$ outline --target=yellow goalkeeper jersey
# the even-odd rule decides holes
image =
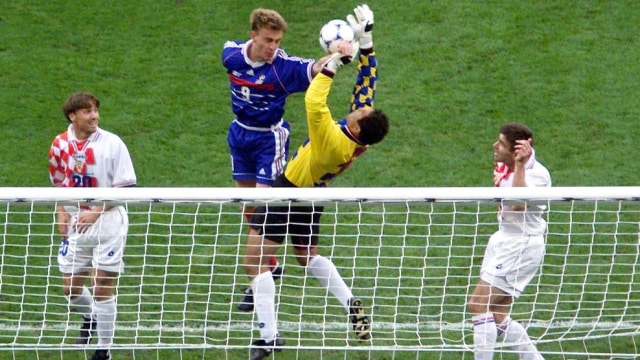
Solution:
[[[287,180],[297,187],[325,187],[337,176],[348,168],[352,161],[363,153],[367,148],[352,135],[347,127],[345,119],[337,123],[333,119],[327,101],[333,78],[320,72],[312,81],[305,95],[305,103],[309,137],[296,151],[287,165],[284,173]],[[375,93],[376,74],[374,52],[366,54],[361,54],[358,66],[359,72],[358,79],[352,95],[352,110],[365,106],[372,106]]]

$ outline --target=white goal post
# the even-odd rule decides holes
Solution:
[[[279,331],[287,343],[278,359],[345,359],[350,351],[368,352],[371,358],[417,359],[424,353],[437,353],[437,359],[471,359],[474,346],[467,300],[478,279],[480,264],[489,237],[497,228],[496,210],[502,201],[525,201],[545,204],[548,229],[544,266],[512,308],[512,317],[522,323],[542,354],[551,358],[567,359],[640,358],[640,187],[470,188],[284,188],[262,189],[215,188],[0,188],[0,218],[2,235],[0,251],[0,351],[72,351],[80,322],[79,315],[69,314],[56,259],[60,239],[54,217],[56,204],[125,204],[130,222],[125,256],[126,268],[117,285],[117,318],[114,351],[205,349],[225,351],[227,359],[246,359],[250,343],[258,338],[254,314],[237,311],[236,304],[248,282],[242,264],[248,224],[241,213],[241,204],[283,204],[318,203],[324,206],[320,230],[320,253],[332,260],[355,295],[361,298],[372,319],[372,341],[360,344],[354,337],[343,307],[295,262],[290,245],[283,246],[278,256],[286,274],[276,283]],[[516,359],[508,344],[498,344],[499,351]]]

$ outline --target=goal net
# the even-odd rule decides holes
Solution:
[[[523,324],[540,351],[548,358],[569,359],[638,358],[640,354],[640,187],[570,187],[562,188],[335,188],[313,189],[158,188],[101,189],[0,188],[2,246],[0,250],[0,353],[10,353],[15,358],[34,350],[40,359],[59,358],[68,351],[79,351],[74,343],[80,324],[80,315],[69,313],[56,260],[60,239],[54,217],[56,204],[125,204],[130,222],[125,255],[126,269],[117,283],[117,319],[113,353],[134,353],[133,359],[158,359],[195,350],[206,358],[247,359],[249,344],[259,338],[255,315],[236,309],[248,282],[242,264],[248,226],[240,211],[243,204],[319,203],[325,206],[320,229],[320,253],[333,261],[355,295],[362,299],[372,321],[372,340],[362,344],[354,337],[349,319],[340,303],[296,263],[290,245],[281,247],[278,257],[286,272],[276,284],[278,328],[286,344],[278,359],[345,359],[357,352],[362,359],[473,359],[473,332],[467,307],[470,294],[478,280],[480,265],[489,236],[497,230],[496,210],[502,202],[516,200],[545,204],[548,223],[544,266],[512,308],[511,316]],[[508,344],[496,344],[503,359],[517,359]]]

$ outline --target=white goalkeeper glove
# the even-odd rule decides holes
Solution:
[[[365,49],[373,48],[372,34],[372,30],[374,23],[374,14],[368,5],[364,4],[356,7],[354,10],[355,17],[351,14],[346,17],[347,21],[359,42],[360,48]]]
[[[324,63],[323,67],[328,71],[333,74],[335,74],[339,68],[351,62],[358,50],[357,46],[355,43],[347,41],[340,41],[337,45],[337,51],[330,56],[328,60]]]
[[[350,55],[346,55],[340,52],[334,53],[324,65],[324,68],[333,74],[335,74],[339,68],[351,62],[353,57]]]

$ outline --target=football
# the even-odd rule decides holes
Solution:
[[[355,36],[353,31],[346,21],[336,19],[328,22],[321,28],[319,35],[319,41],[322,48],[326,53],[333,53],[337,51],[337,43],[344,40],[353,43],[355,42]]]

